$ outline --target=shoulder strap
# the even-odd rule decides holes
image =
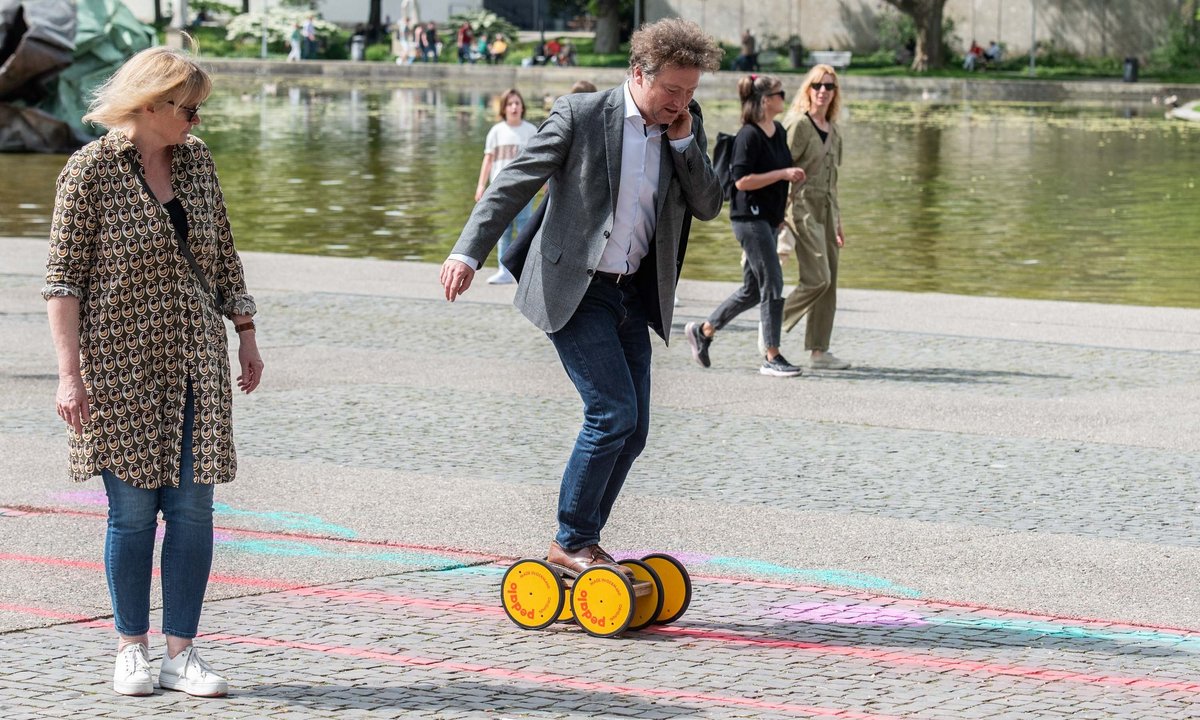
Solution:
[[[189,266],[194,276],[205,293],[213,299],[219,312],[223,305],[223,298],[219,288],[214,291],[199,265],[185,238],[171,222],[172,229],[177,241],[177,247]],[[153,200],[157,201],[140,167],[134,162],[135,173],[146,191]]]

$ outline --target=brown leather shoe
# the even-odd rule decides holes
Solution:
[[[556,541],[552,541],[547,557],[547,561],[570,572],[572,576],[576,576],[589,568],[597,566],[607,566],[619,571],[626,575],[632,580],[632,571],[618,564],[611,556],[596,545],[589,546],[573,551],[564,550]]]

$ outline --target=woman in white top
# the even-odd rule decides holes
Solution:
[[[536,132],[536,127],[524,119],[526,109],[522,95],[515,89],[509,89],[498,98],[498,113],[502,121],[493,126],[487,136],[480,175],[475,194],[476,203],[482,198],[487,184],[495,180],[499,173],[518,156],[523,148]],[[516,239],[521,228],[531,217],[533,204],[531,200],[519,213],[500,238],[497,258],[502,257],[510,242]],[[515,282],[512,274],[499,262],[499,271],[487,280],[491,284],[507,284]]]

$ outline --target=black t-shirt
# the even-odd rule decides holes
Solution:
[[[792,160],[784,127],[776,120],[774,134],[770,137],[756,124],[744,124],[735,138],[731,167],[732,177],[736,180],[747,175],[765,173],[792,166]],[[730,213],[731,219],[744,220],[766,220],[773,228],[783,222],[789,186],[788,181],[779,181],[747,193],[734,188]]]
[[[814,118],[810,114],[806,114],[811,123],[818,134],[820,140],[823,144],[826,141],[829,133],[818,126]]]

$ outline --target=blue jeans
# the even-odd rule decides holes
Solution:
[[[192,389],[189,383],[185,408],[179,486],[152,490],[135,488],[108,470],[102,471],[109,507],[105,551],[105,566],[117,633],[127,636],[141,636],[149,631],[150,593],[158,512],[162,512],[166,528],[161,553],[161,579],[163,598],[163,634],[184,638],[195,638],[210,570],[213,551],[213,485],[195,483],[194,476],[192,441],[195,411]]]
[[[574,315],[560,331],[548,335],[584,403],[584,421],[562,477],[558,511],[559,529],[555,539],[564,549],[573,550],[599,543],[600,535],[635,458],[644,450],[649,428],[651,347],[646,315],[637,292],[632,285],[620,287],[597,279],[590,285]]]
[[[532,216],[533,210],[533,199],[525,207],[520,210],[514,219],[501,235],[499,239],[497,261],[502,270],[508,271],[500,260],[511,243],[516,241],[521,230],[529,221]]]

